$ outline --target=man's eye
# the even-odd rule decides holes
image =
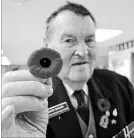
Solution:
[[[85,40],[86,43],[90,43],[94,42],[94,39],[89,39]]]
[[[93,39],[87,39],[86,41],[85,39],[85,43],[89,46],[91,46],[91,47],[95,45],[95,40]]]
[[[72,39],[67,39],[63,42],[69,43],[73,43],[75,41]]]

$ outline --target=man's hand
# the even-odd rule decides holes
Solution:
[[[31,73],[27,70],[18,70],[20,71],[15,71],[9,72],[5,74],[2,80],[2,137],[46,137],[46,132],[48,121],[48,107],[47,98],[52,95],[53,91],[52,86],[52,81],[53,80],[49,79],[43,85],[43,79],[41,79],[37,78],[30,74]]]

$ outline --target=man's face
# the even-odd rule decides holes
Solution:
[[[47,42],[48,46],[49,47],[57,51],[61,54],[61,58],[63,59],[63,67],[60,73],[59,72],[59,76],[63,81],[80,82],[87,82],[88,80],[91,76],[93,71],[94,65],[94,61],[96,56],[95,47],[96,44],[95,39],[95,26],[90,16],[84,16],[86,17],[79,16],[69,11],[63,11],[52,21],[51,26],[49,29],[48,34],[50,38]]]

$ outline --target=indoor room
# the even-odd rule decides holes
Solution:
[[[2,137],[26,137],[69,138],[134,138],[134,0],[49,0],[2,0],[1,3],[1,44],[1,65],[2,87]]]

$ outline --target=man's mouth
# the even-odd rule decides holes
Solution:
[[[89,63],[85,61],[83,62],[79,62],[72,64],[73,66],[78,65],[83,65]]]

